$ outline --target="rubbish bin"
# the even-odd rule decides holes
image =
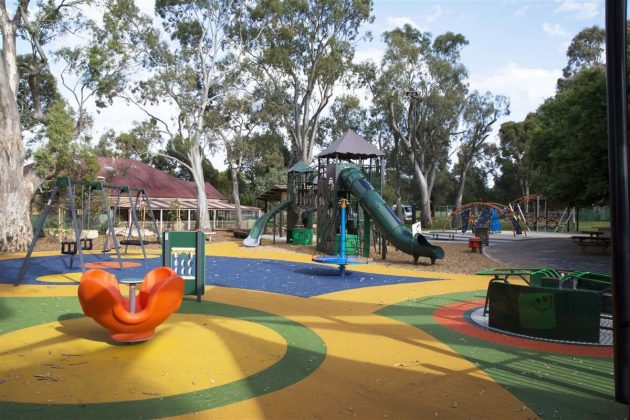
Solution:
[[[489,245],[489,228],[485,227],[475,227],[473,231],[475,236],[480,238],[482,243],[487,246]]]

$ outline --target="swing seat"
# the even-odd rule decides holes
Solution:
[[[77,251],[76,241],[65,241],[61,242],[62,247],[61,250],[61,254],[68,255],[76,255]],[[81,246],[82,250],[93,250],[93,243],[92,239],[81,238]]]
[[[168,267],[160,267],[149,272],[144,278],[137,301],[137,311],[133,313],[129,312],[129,300],[123,297],[119,290],[117,281],[115,276],[105,271],[97,269],[88,270],[83,274],[78,290],[78,295],[81,306],[85,315],[92,318],[100,325],[108,330],[113,340],[120,342],[135,342],[147,340],[154,336],[156,327],[163,323],[171,314],[179,309],[182,301],[184,290],[184,280]]]
[[[74,241],[65,241],[61,242],[61,254],[68,255],[75,255],[77,252],[76,242]]]
[[[153,244],[159,244],[159,241],[155,240],[145,240],[143,239],[142,241],[138,239],[131,239],[127,240],[120,240],[119,243],[121,245],[126,245],[139,246]]]

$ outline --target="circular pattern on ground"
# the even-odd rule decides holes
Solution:
[[[145,259],[144,255],[140,252],[136,253],[130,253],[122,254],[122,252],[120,258],[127,259]],[[161,256],[151,253],[147,253],[146,255],[146,259],[153,259],[158,258]]]
[[[571,344],[564,344],[560,343],[536,340],[498,333],[481,327],[466,320],[466,313],[477,309],[483,307],[484,301],[480,300],[465,302],[459,302],[442,306],[435,310],[433,314],[434,319],[440,324],[445,327],[455,331],[460,334],[465,335],[489,342],[513,347],[529,349],[544,352],[554,353],[578,356],[608,357],[612,357],[613,353],[612,347],[606,346],[598,346]]]
[[[120,268],[120,263],[116,261],[102,261],[100,262],[89,262],[85,263],[85,269],[96,269],[115,268]],[[122,268],[140,267],[141,263],[124,261],[122,264]]]
[[[50,283],[67,283],[71,282],[75,283],[79,283],[81,278],[83,274],[82,272],[69,272],[65,273],[60,273],[41,276],[37,277],[36,280],[41,282]]]
[[[568,341],[548,339],[528,336],[492,328],[488,326],[489,317],[483,315],[484,307],[480,307],[469,311],[465,314],[465,318],[471,322],[482,328],[491,330],[499,333],[511,335],[528,339],[567,344],[613,346],[612,319],[605,318],[601,318],[600,323],[601,327],[600,332],[599,343],[574,342]]]
[[[278,333],[257,323],[231,318],[193,314],[174,314],[157,332],[151,342],[123,347],[110,345],[107,332],[95,325],[94,321],[84,317],[52,322],[18,330],[4,335],[2,341],[2,363],[0,377],[10,378],[0,397],[4,400],[36,403],[41,394],[54,403],[90,403],[149,399],[193,392],[226,384],[254,374],[274,364],[286,354],[286,342]],[[93,372],[116,372],[116,375],[94,375]],[[50,343],[42,347],[41,342]]]
[[[179,415],[218,407],[278,390],[299,381],[314,371],[325,358],[325,346],[320,337],[304,326],[286,318],[252,309],[217,303],[184,301],[178,314],[159,329],[155,338],[142,344],[113,346],[102,342],[108,339],[108,333],[82,315],[76,297],[66,298],[8,298],[0,300],[0,306],[10,312],[22,312],[28,315],[11,324],[0,321],[0,331],[4,332],[0,347],[0,358],[14,357],[21,362],[4,363],[0,376],[4,381],[0,394],[0,413],[26,413],[30,416],[44,415],[57,418],[99,417],[150,418]],[[228,347],[221,352],[235,359],[228,362],[237,370],[243,369],[245,377],[220,378],[222,360],[203,340],[184,344],[176,328],[188,328],[183,334],[215,334],[214,340]],[[177,384],[167,383],[174,377],[161,366],[155,366],[153,352],[172,359],[172,365],[186,364],[181,370],[189,374],[189,384],[176,395],[165,395],[157,384],[161,381],[177,389]],[[34,394],[30,401],[37,398],[36,387],[46,386],[47,402],[32,403],[21,401],[12,393],[8,395],[19,375],[14,368],[26,370],[28,391]],[[66,389],[62,376],[80,368],[84,369],[76,388]],[[98,399],[86,389],[97,382],[109,382],[109,394]],[[23,328],[38,333],[28,341],[8,340],[14,334],[19,335]],[[31,358],[39,347],[51,352],[49,362]],[[253,331],[255,335],[246,352],[238,349],[242,339]],[[49,397],[51,388],[59,385],[60,391],[55,396],[70,403],[62,403]],[[250,332],[240,330],[246,324],[256,324]],[[103,360],[102,365],[90,365],[90,360]],[[187,366],[186,357],[199,366]],[[197,326],[181,324],[194,321]],[[225,319],[218,323],[218,317]]]

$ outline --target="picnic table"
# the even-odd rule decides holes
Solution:
[[[591,232],[584,232],[589,234],[587,235],[575,235],[571,236],[572,241],[581,247],[583,252],[586,253],[588,249],[595,248],[601,248],[602,252],[606,253],[610,247],[611,238],[607,236],[603,236],[605,232],[599,231],[593,231]]]

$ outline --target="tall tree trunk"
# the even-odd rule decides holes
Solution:
[[[203,173],[202,162],[203,157],[202,156],[200,147],[197,145],[191,147],[188,157],[189,157],[191,164],[193,179],[196,185],[198,200],[197,229],[202,230],[210,230],[212,227],[210,223],[204,177]]]
[[[463,194],[465,189],[465,185],[467,173],[468,170],[470,165],[467,163],[464,167],[460,177],[460,181],[457,192],[455,202],[455,209],[458,209],[462,204]]]
[[[11,104],[11,98],[0,94],[0,111],[2,127],[0,129],[0,197],[2,197],[2,204],[0,208],[0,252],[22,251],[26,249],[32,236],[32,229],[29,217],[29,206],[33,191],[32,185],[24,175],[24,152],[22,140],[19,114],[15,105]]]
[[[520,183],[521,183],[522,196],[528,196],[529,194],[530,189],[529,188],[529,181],[526,179],[521,179]]]
[[[236,166],[230,163],[229,167],[230,173],[232,180],[232,189],[237,221],[237,227],[242,229],[243,224],[241,207],[240,202],[240,194],[238,182],[238,170]]]
[[[414,173],[419,185],[420,189],[421,201],[421,222],[423,227],[430,228],[432,225],[430,201],[430,194],[427,180],[420,168],[418,162],[413,159],[413,156],[409,155],[410,159],[414,168]]]
[[[0,209],[0,253],[26,250],[32,235],[32,229],[29,216],[29,206],[33,191],[32,185],[24,174],[24,152],[19,111],[17,107],[16,94],[18,77],[17,72],[15,42],[15,23],[7,21],[6,11],[3,10],[2,20],[2,37],[3,43],[2,56],[0,60],[0,198],[2,202]]]

